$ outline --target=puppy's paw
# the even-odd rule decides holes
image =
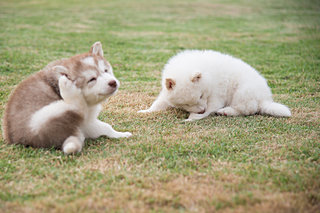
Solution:
[[[81,143],[76,137],[72,136],[68,137],[64,143],[62,148],[64,153],[67,154],[71,154],[76,153],[81,151],[82,147]]]
[[[230,107],[227,107],[223,108],[219,110],[216,112],[218,115],[231,116],[235,116],[239,115],[239,112],[234,109],[235,108]]]
[[[70,154],[78,152],[78,149],[76,144],[72,143],[69,143],[65,145],[63,149],[63,152],[66,154]]]
[[[190,121],[199,120],[204,118],[208,116],[208,114],[204,113],[205,114],[192,113],[191,112],[189,116],[187,120],[186,118],[186,121]]]
[[[128,132],[123,132],[121,137],[123,137],[128,138],[132,136],[132,133]]]
[[[139,110],[138,113],[147,113],[152,112],[148,109],[144,110]]]
[[[128,138],[132,136],[132,133],[128,132],[118,132],[117,135],[116,134],[114,138]]]
[[[68,90],[72,85],[73,84],[71,80],[66,77],[68,76],[64,75],[61,75],[59,79],[59,86],[60,90]]]
[[[65,102],[70,103],[74,103],[78,101],[76,100],[82,99],[82,96],[81,89],[76,87],[75,83],[70,80],[65,76],[64,75],[59,78],[59,87],[61,96]]]
[[[76,87],[75,83],[70,80],[64,75],[62,75],[59,79],[59,87],[62,92],[66,94],[74,95],[78,95],[81,94],[81,89]]]
[[[183,120],[183,122],[191,122],[196,120],[192,119],[188,118],[188,119]]]

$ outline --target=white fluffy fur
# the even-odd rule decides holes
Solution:
[[[287,117],[291,116],[290,110],[285,106],[281,104],[273,102],[271,91],[267,84],[266,80],[253,68],[241,60],[225,54],[209,50],[202,51],[196,50],[188,50],[178,54],[170,59],[164,68],[162,75],[162,90],[156,100],[149,109],[138,112],[150,112],[164,110],[171,106],[183,109],[191,113],[187,121],[201,119],[212,113],[229,116],[246,115],[251,115],[257,113]]]
[[[83,59],[82,62],[86,64],[91,66],[95,66],[95,63],[93,57],[87,57]]]
[[[105,67],[104,61],[100,60],[98,62],[98,66],[100,70],[104,71]]]

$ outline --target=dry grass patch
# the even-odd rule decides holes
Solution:
[[[89,196],[82,200],[77,201],[74,205],[85,209],[89,209],[115,211],[121,210],[127,212],[143,212],[158,211],[160,210],[174,212],[181,210],[186,210],[192,212],[202,212],[215,210],[215,208],[212,204],[212,198],[217,197],[221,200],[229,200],[231,196],[229,193],[232,192],[224,189],[222,184],[216,181],[210,176],[198,174],[200,175],[188,176],[179,176],[164,182],[151,178],[146,177],[141,180],[136,180],[131,183],[133,184],[117,186],[117,190],[112,190],[109,192],[98,191],[94,192]]]
[[[124,159],[119,155],[113,155],[109,157],[101,159],[95,159],[86,164],[81,167],[81,170],[86,171],[91,171],[96,172],[96,171],[100,172],[104,174],[109,174],[111,170],[112,171],[116,174],[123,171],[123,170],[128,171],[132,170],[131,167],[131,166],[128,162],[128,160]]]
[[[301,124],[302,123],[317,126],[319,127],[320,125],[320,110],[316,109],[316,110],[313,108],[304,107],[302,108],[293,108],[292,111],[292,115],[293,115],[288,122],[289,123],[297,123]]]
[[[260,212],[306,212],[317,212],[319,205],[311,205],[309,199],[305,193],[285,193],[248,189],[238,189],[230,187],[239,184],[234,176],[230,179],[225,181],[217,180],[211,175],[198,173],[190,176],[176,176],[164,181],[155,178],[145,177],[141,179],[136,179],[115,184],[110,189],[100,188],[95,190],[91,194],[73,201],[71,200],[66,203],[57,203],[52,201],[52,197],[39,200],[31,205],[27,201],[23,205],[16,203],[5,203],[1,208],[0,212],[12,211],[17,212],[105,212],[103,211],[114,212],[122,211],[129,212],[146,212],[155,211],[178,212],[182,211],[187,212],[235,212],[252,212],[256,212],[258,208]],[[231,180],[232,184],[228,181]]]
[[[136,113],[141,109],[145,109],[150,106],[154,98],[143,93],[139,92],[135,92],[119,91],[116,95],[116,96],[109,99],[108,102],[103,105],[107,112],[108,111],[117,114],[121,113],[122,114],[126,114],[138,116],[142,114],[140,114]]]
[[[308,199],[307,194],[303,193],[298,194],[292,193],[275,193],[271,194],[271,193],[262,194],[259,191],[256,196],[264,198],[259,202],[257,202],[252,205],[237,206],[236,210],[232,207],[224,209],[223,208],[221,212],[229,213],[234,212],[245,213],[250,212],[273,213],[275,212],[280,213],[288,213],[307,212],[314,213],[318,212],[320,205],[312,205]]]
[[[165,181],[158,180],[154,178],[145,177],[141,179],[132,180],[128,183],[123,182],[112,186],[110,190],[105,190],[103,187],[82,198],[63,204],[55,203],[46,199],[38,202],[31,206],[27,203],[23,206],[11,204],[7,204],[5,208],[7,210],[11,209],[17,212],[39,212],[43,211],[50,212],[104,212],[102,211],[115,212],[121,211],[128,212],[147,212],[154,211],[177,212],[234,212],[236,207],[236,212],[256,212],[257,208],[261,212],[302,212],[306,210],[309,212],[317,212],[318,205],[313,206],[309,204],[306,195],[303,193],[298,194],[288,193],[261,191],[246,189],[240,190],[225,186],[231,184],[227,181],[217,181],[214,177],[207,174],[198,173],[190,176],[177,176]],[[235,182],[233,180],[233,184],[240,184]]]

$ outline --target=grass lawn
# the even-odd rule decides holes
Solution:
[[[134,137],[127,139],[111,139],[103,137],[96,140],[87,140],[82,153],[65,157],[60,150],[37,149],[8,145],[0,137],[0,212],[273,212],[320,212],[320,51],[320,2],[316,0],[272,0],[268,1],[258,0],[208,0],[188,1],[124,0],[102,1],[46,0],[0,0],[0,114],[1,118],[9,94],[20,81],[54,60],[86,52],[95,41],[101,41],[107,58],[113,66],[116,77],[122,82],[118,93],[105,104],[100,119],[113,125],[116,130],[133,132]],[[183,49],[213,49],[239,57],[260,71],[267,80],[276,100],[290,107],[294,116],[290,118],[277,118],[265,116],[232,117],[212,116],[206,119],[190,123],[182,123],[188,114],[180,110],[172,109],[165,112],[144,115],[135,113],[151,105],[160,91],[161,69],[170,57]]]

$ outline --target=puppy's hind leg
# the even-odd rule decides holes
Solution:
[[[257,99],[256,94],[252,92],[252,88],[248,87],[242,87],[244,88],[239,88],[235,93],[232,100],[230,105],[217,111],[218,114],[228,116],[251,115],[252,115],[258,112],[258,103]]]
[[[78,134],[75,136],[69,136],[64,142],[62,146],[62,149],[65,154],[71,154],[76,153],[81,151],[84,144],[84,138],[83,134],[78,131]]]
[[[217,113],[218,115],[231,116],[237,116],[241,114],[237,111],[237,110],[233,108],[228,106],[229,107],[225,107],[223,108],[218,110]]]
[[[143,110],[138,111],[138,113],[147,113],[156,111],[160,111],[165,110],[170,107],[169,103],[167,101],[165,96],[163,92],[161,92],[157,99],[154,102],[149,109]]]
[[[28,125],[30,132],[30,140],[27,144],[37,147],[61,147],[66,138],[77,133],[79,127],[83,121],[83,115],[76,110],[73,107],[61,100],[59,100],[48,105],[42,108],[33,114],[30,120]]]
[[[213,99],[211,98],[207,100],[207,108],[203,114],[194,113],[190,113],[189,117],[184,121],[193,121],[202,119],[208,116],[212,113],[217,112],[218,109],[222,109],[220,108],[223,107],[224,103],[224,101],[219,99]]]
[[[82,94],[81,89],[77,88],[75,84],[75,83],[70,80],[65,76],[61,76],[59,79],[59,87],[61,96],[66,104],[72,105],[81,110],[85,109],[87,105]]]

